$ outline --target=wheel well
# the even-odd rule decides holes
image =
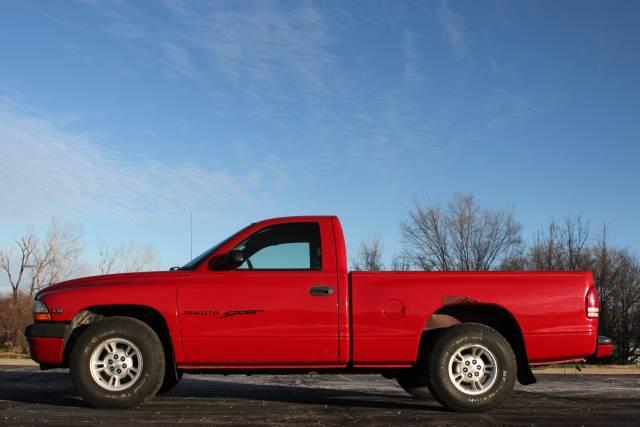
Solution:
[[[71,331],[66,340],[63,358],[63,366],[68,367],[71,352],[80,334],[91,324],[99,321],[105,318],[116,316],[121,316],[134,318],[143,322],[150,326],[157,334],[164,348],[167,366],[177,374],[173,346],[168,327],[164,318],[157,310],[146,306],[130,305],[111,305],[107,306],[95,306],[82,310],[75,315],[71,322]]]
[[[536,381],[530,369],[526,352],[526,348],[521,330],[516,320],[508,311],[501,307],[488,304],[457,304],[443,307],[433,314],[426,323],[421,342],[429,340],[435,332],[455,325],[460,323],[471,322],[483,324],[496,330],[508,340],[515,354],[518,368],[518,379],[521,384],[531,384]]]

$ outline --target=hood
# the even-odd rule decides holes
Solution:
[[[190,273],[190,271],[178,270],[174,271],[163,271],[130,273],[123,273],[93,276],[86,277],[69,280],[53,284],[40,290],[36,295],[37,298],[46,293],[61,291],[65,291],[80,288],[95,286],[106,286],[126,284],[142,284],[146,283],[150,284],[157,283],[161,278],[163,282],[171,278],[179,279]]]

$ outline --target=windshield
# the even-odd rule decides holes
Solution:
[[[202,253],[180,268],[182,270],[192,270],[196,268],[212,254],[216,251],[222,246],[230,240],[241,233],[248,228],[254,224],[251,224],[230,236]]]

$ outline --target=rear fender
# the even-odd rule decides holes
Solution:
[[[536,379],[531,370],[529,364],[522,332],[519,325],[514,316],[502,307],[496,305],[471,302],[465,299],[464,303],[458,303],[443,306],[428,318],[423,329],[423,337],[427,333],[457,325],[466,322],[472,322],[484,324],[496,330],[505,337],[510,344],[516,356],[518,371],[518,381],[524,385],[535,383]],[[423,343],[421,343],[421,351],[425,351]]]

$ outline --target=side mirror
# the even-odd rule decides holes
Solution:
[[[244,261],[244,255],[242,251],[238,250],[232,250],[227,253],[219,258],[215,265],[215,270],[227,270],[234,269],[240,266]]]
[[[237,266],[241,265],[244,261],[244,255],[242,251],[238,250],[231,250],[225,255],[224,260],[226,265],[235,266]]]

